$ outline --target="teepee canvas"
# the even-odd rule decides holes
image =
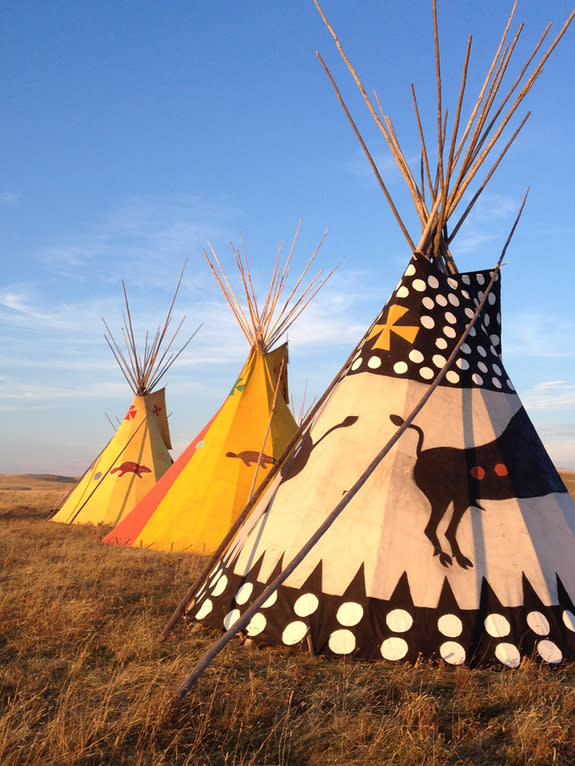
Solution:
[[[298,428],[288,407],[287,370],[287,343],[273,348],[325,282],[318,273],[298,296],[298,290],[315,256],[311,258],[283,305],[277,305],[286,283],[289,266],[297,235],[281,271],[278,252],[269,291],[263,304],[258,306],[246,257],[234,250],[235,259],[240,273],[248,312],[243,309],[214,252],[204,254],[251,348],[247,361],[218,412],[152,490],[102,542],[138,546],[152,549],[212,553],[245,506],[251,493],[268,472]]]
[[[181,276],[165,321],[151,341],[146,337],[143,353],[139,354],[132,324],[126,289],[124,293],[126,311],[124,336],[125,350],[120,347],[107,326],[107,341],[125,377],[134,393],[134,399],[112,438],[87,471],[59,510],[50,519],[62,523],[114,525],[139,502],[173,463],[170,453],[171,445],[165,398],[165,389],[157,387],[164,374],[191,340],[193,336],[175,353],[170,350],[181,327],[181,322],[171,338],[167,337],[174,304],[181,282]]]
[[[359,344],[331,391],[326,395],[292,455],[282,463],[244,525],[189,600],[187,618],[271,644],[302,647],[310,652],[395,661],[437,656],[450,664],[495,662],[514,667],[527,655],[552,663],[575,657],[575,505],[547,454],[509,378],[502,359],[499,267],[459,274],[449,249],[448,221],[476,169],[474,163],[491,130],[498,136],[503,113],[494,128],[490,123],[495,96],[507,63],[506,32],[463,137],[448,142],[440,116],[437,186],[423,144],[422,178],[429,178],[428,199],[407,168],[391,127],[386,134],[414,193],[424,232],[395,290]],[[557,39],[534,70],[539,73]],[[184,694],[193,680],[192,676],[179,692]],[[460,121],[461,97],[455,123]],[[516,109],[519,98],[506,107]]]

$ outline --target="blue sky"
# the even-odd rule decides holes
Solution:
[[[307,380],[308,396],[320,395],[389,295],[409,259],[409,250],[314,53],[321,50],[415,238],[419,229],[403,184],[311,0],[288,3],[175,0],[101,0],[95,4],[67,0],[5,0],[1,11],[0,234],[2,257],[0,284],[0,406],[4,437],[0,446],[0,472],[80,474],[113,433],[106,416],[123,417],[132,396],[103,338],[102,315],[117,334],[121,331],[122,279],[126,282],[134,318],[141,335],[163,319],[185,257],[189,259],[177,308],[190,333],[202,321],[201,330],[165,378],[176,457],[225,397],[249,351],[200,252],[209,242],[231,271],[229,242],[239,245],[243,236],[255,281],[264,293],[279,242],[290,243],[300,217],[304,221],[294,257],[294,276],[328,229],[317,263],[326,271],[342,258],[342,266],[308,311],[290,331],[290,383],[298,404]],[[505,366],[558,467],[575,469],[575,319],[573,308],[574,262],[570,252],[575,233],[574,26],[557,49],[520,113],[532,110],[530,119],[452,247],[460,271],[488,267],[496,262],[527,186],[532,191],[503,269],[503,350]],[[414,82],[429,131],[435,129],[431,0],[324,0],[323,8],[368,89],[376,88],[396,127],[406,156],[417,164],[419,148],[408,87]],[[474,93],[499,40],[511,3],[498,0],[438,0],[445,99],[454,111],[467,34],[473,32],[470,93]],[[571,9],[571,0],[542,3],[520,0],[516,19],[525,22],[518,58],[530,51],[549,20],[556,34]]]

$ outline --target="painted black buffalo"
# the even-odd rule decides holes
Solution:
[[[437,527],[452,502],[453,512],[445,536],[451,547],[452,555],[462,568],[473,567],[473,562],[463,554],[457,542],[457,529],[463,514],[471,506],[484,510],[479,499],[500,500],[512,498],[540,497],[550,493],[567,491],[525,411],[522,407],[511,419],[499,438],[488,443],[467,448],[441,447],[423,449],[424,431],[413,423],[409,427],[418,432],[417,457],[413,472],[415,482],[431,504],[431,513],[425,532],[444,567],[452,564],[452,557],[442,550],[437,535]],[[390,415],[392,422],[399,427],[404,421],[399,415]]]

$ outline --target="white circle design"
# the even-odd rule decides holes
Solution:
[[[458,282],[450,276],[447,280],[447,282],[450,288],[454,290],[458,288]]]
[[[395,609],[386,614],[386,622],[388,626],[392,631],[400,633],[408,631],[412,627],[413,621],[413,617],[406,610],[400,609]]]
[[[267,608],[274,605],[276,603],[278,596],[278,592],[279,591],[275,590],[262,605],[261,608]]]
[[[477,373],[472,374],[472,379],[475,384],[481,386],[483,383],[483,378]]]
[[[492,367],[495,374],[499,376],[502,374],[502,370],[501,369],[497,364],[493,363]]]
[[[432,369],[426,366],[420,368],[419,373],[421,377],[427,380],[429,380],[433,378],[434,377],[434,373]]]
[[[562,652],[555,643],[547,639],[543,639],[537,643],[537,650],[540,656],[548,663],[555,664],[561,662],[563,658]]]
[[[496,646],[495,653],[496,658],[503,664],[511,668],[517,667],[520,663],[521,658],[518,649],[514,644],[502,642]]]
[[[434,354],[432,358],[432,361],[435,366],[441,369],[445,364],[446,360],[444,356],[438,354]]]
[[[424,281],[420,279],[417,279],[413,280],[412,285],[415,290],[419,292],[424,292],[426,289],[426,285]]]
[[[493,377],[492,379],[492,383],[494,387],[500,389],[502,388],[502,384],[500,380],[497,378]]]
[[[485,628],[492,637],[498,638],[506,636],[510,633],[510,625],[508,620],[503,615],[495,613],[491,613],[485,618],[484,623]]]
[[[290,646],[300,642],[305,636],[307,632],[307,625],[302,621],[293,621],[287,625],[282,634],[282,642],[286,645]]]
[[[434,303],[433,299],[428,296],[425,296],[422,300],[422,304],[426,309],[431,310],[434,308]]]
[[[567,628],[573,632],[575,632],[575,614],[569,610],[564,610],[562,617],[564,623]]]
[[[195,615],[195,619],[201,620],[205,617],[212,611],[213,607],[212,601],[210,599],[206,599],[203,603],[198,611]]]
[[[356,646],[356,640],[354,635],[350,630],[344,629],[339,629],[331,633],[328,642],[330,650],[336,654],[344,655],[352,653]]]
[[[464,312],[467,317],[471,319],[474,315],[474,311],[471,308],[467,307],[469,308],[465,308],[465,312]]]
[[[263,632],[266,626],[267,621],[265,616],[258,612],[252,618],[246,627],[246,631],[249,636],[254,636],[258,635]]]
[[[405,271],[405,275],[408,276],[410,276],[414,274],[416,270],[414,264],[410,263]]]
[[[424,359],[423,355],[420,351],[416,349],[412,349],[409,353],[409,359],[413,362],[417,364],[417,363],[421,363]]]
[[[388,660],[395,661],[401,660],[408,653],[408,645],[406,641],[399,637],[391,637],[384,640],[381,645],[380,650],[382,657]]]
[[[483,274],[477,274],[476,277],[477,281],[479,285],[483,285],[485,282],[485,278]]]
[[[488,301],[490,305],[494,305],[496,302],[496,297],[493,292],[490,292],[488,297]]]
[[[360,356],[353,362],[351,366],[351,370],[355,370],[359,368],[361,366],[362,362],[362,357]]]
[[[466,354],[470,354],[471,352],[471,348],[468,344],[464,342],[461,346],[461,351]]]
[[[453,370],[449,370],[446,374],[446,379],[451,383],[455,384],[459,382],[460,378],[459,374]]]
[[[403,285],[398,289],[397,294],[396,294],[398,298],[404,298],[408,296],[409,292],[408,288],[404,285]]]
[[[462,633],[463,627],[461,619],[455,615],[451,614],[444,614],[438,620],[438,630],[444,635],[452,638],[457,637]]]
[[[541,612],[534,611],[527,614],[527,623],[533,632],[541,636],[548,635],[550,628],[548,620]]]
[[[402,361],[398,362],[396,362],[393,367],[394,372],[397,374],[403,374],[408,370],[408,366],[406,362]]]
[[[318,609],[319,603],[318,597],[312,593],[306,593],[297,598],[294,607],[294,611],[298,616],[303,617],[311,615]]]
[[[361,604],[354,602],[345,602],[337,609],[336,618],[341,625],[349,627],[357,625],[363,617],[364,611],[363,607]]]
[[[440,337],[436,339],[435,344],[439,349],[444,350],[446,349],[448,345],[446,340]]]
[[[455,294],[451,293],[448,295],[448,299],[451,304],[456,307],[460,305],[460,303],[459,299]]]
[[[477,349],[478,353],[483,357],[485,357],[487,356],[487,352],[483,346],[479,345],[478,344]]]
[[[227,576],[224,575],[216,581],[215,587],[211,590],[211,595],[216,597],[221,595],[225,590],[227,586],[228,580]]]
[[[376,369],[380,367],[382,363],[382,362],[381,358],[375,355],[369,358],[368,363],[368,367],[371,369]]]
[[[463,358],[461,358],[456,361],[456,366],[463,371],[464,371],[468,370],[470,366],[468,361]]]
[[[436,301],[439,306],[443,307],[447,306],[448,302],[444,295],[440,294],[436,296]]]
[[[233,609],[225,615],[223,622],[224,627],[227,631],[239,618],[241,613],[239,609]]]
[[[444,661],[453,665],[459,665],[464,663],[466,656],[464,647],[456,641],[447,641],[440,645],[440,654]]]
[[[452,312],[448,311],[444,314],[446,321],[451,324],[456,324],[457,320],[455,316]]]
[[[488,368],[486,364],[485,363],[480,361],[479,363],[478,361],[478,368],[482,373],[486,373],[488,372]]]
[[[449,326],[445,326],[443,329],[443,333],[448,337],[451,338],[455,338],[456,334],[456,332],[454,328]]]
[[[431,288],[436,289],[439,287],[439,282],[437,278],[432,275],[428,277],[428,283]]]
[[[420,322],[423,327],[427,329],[431,329],[435,326],[435,322],[433,318],[432,317],[427,315],[424,315],[420,317]]]
[[[236,594],[235,599],[236,604],[243,604],[247,602],[253,590],[253,584],[248,582],[242,585],[238,590]]]

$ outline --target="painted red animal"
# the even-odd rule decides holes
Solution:
[[[119,472],[120,477],[125,475],[127,473],[133,473],[140,478],[142,478],[142,474],[151,473],[151,469],[144,465],[141,465],[135,462],[131,461],[126,461],[119,466],[110,471],[111,474],[117,473]]]

